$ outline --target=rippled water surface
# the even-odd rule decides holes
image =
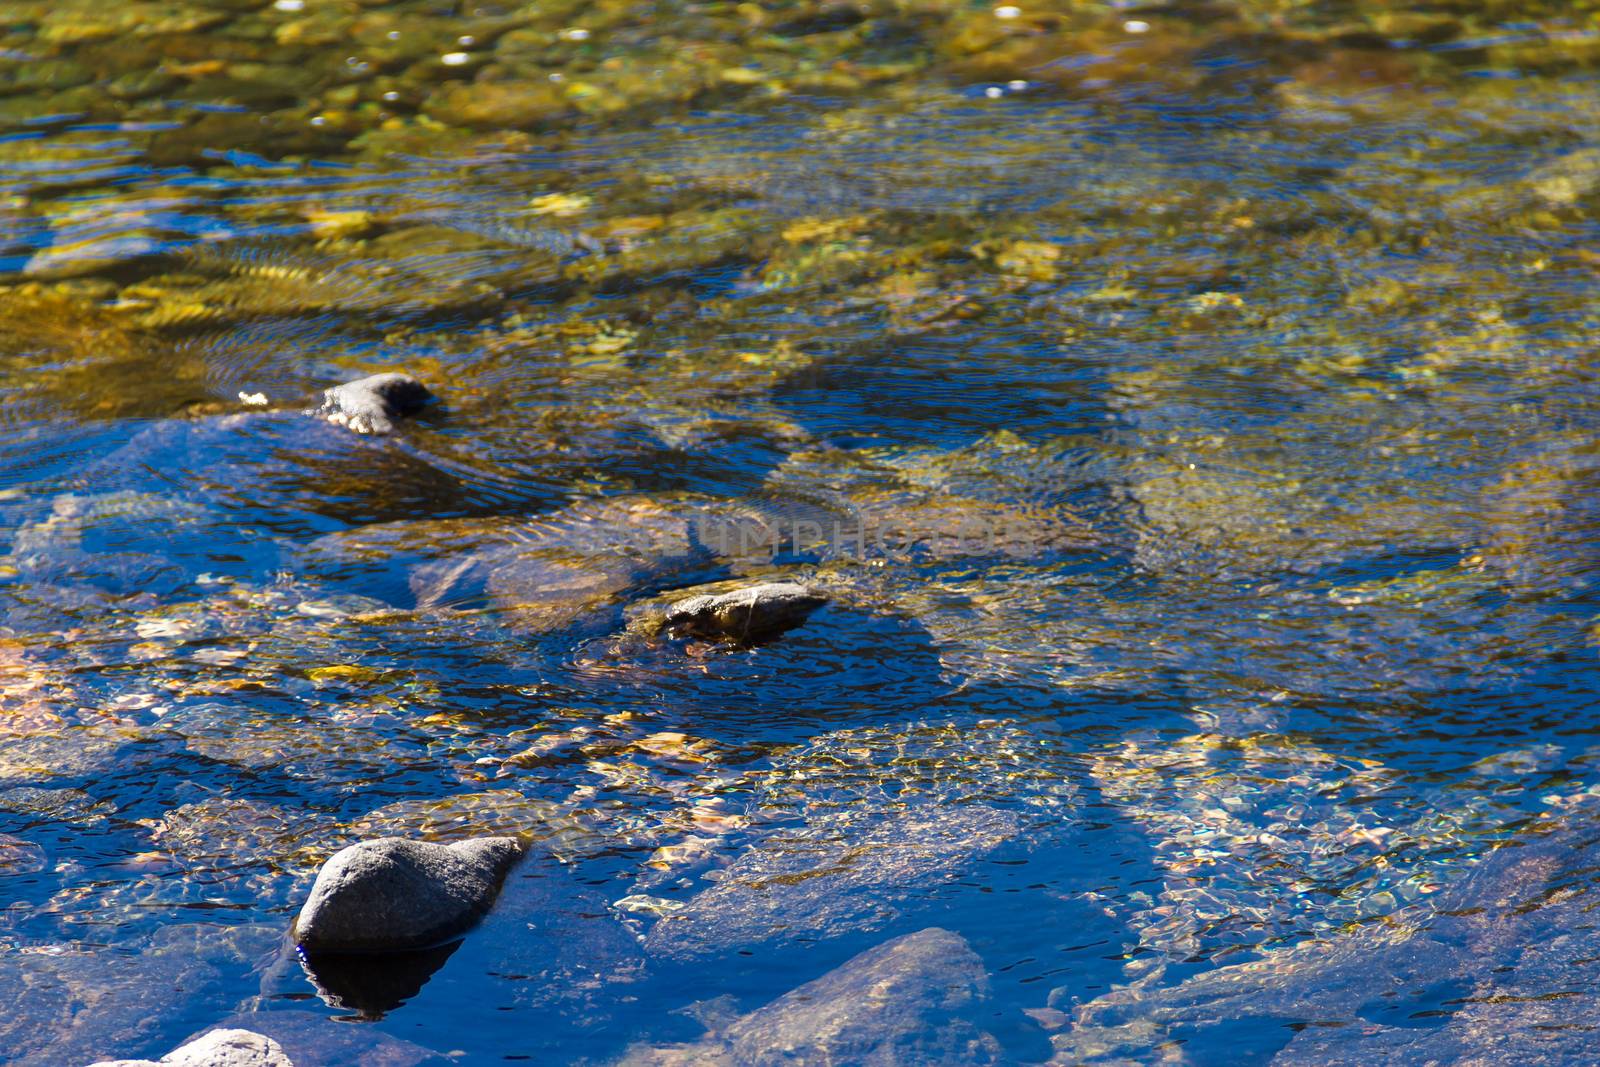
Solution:
[[[725,1047],[748,1014],[895,936],[941,926],[969,944],[988,983],[969,1011],[972,1062],[1060,1063],[1587,1062],[1599,945],[1592,930],[1600,501],[1600,18],[1588,3],[981,5],[940,0],[752,3],[6,0],[0,22],[0,1061],[53,1066],[161,1054],[238,1011],[296,1037],[297,1063],[400,1062],[764,1062]],[[389,834],[447,842],[498,832],[532,843],[491,917],[452,953],[311,976],[285,945],[318,864],[346,843]],[[756,648],[677,640],[643,624],[676,594],[801,578],[831,598],[806,624]],[[441,401],[388,436],[356,433],[311,414],[323,388],[387,369],[416,374]],[[913,1024],[894,1063],[933,1057]]]

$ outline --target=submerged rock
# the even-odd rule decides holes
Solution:
[[[241,1029],[219,1029],[210,1032],[162,1057],[159,1061],[145,1060],[103,1061],[91,1067],[295,1067],[281,1045],[264,1035]]]
[[[1597,937],[1591,920],[1596,902],[1596,827],[1590,814],[1559,834],[1505,845],[1437,898],[1432,919],[1419,925],[1371,924],[1342,937],[1312,941],[1202,973],[1164,989],[1136,983],[1081,1006],[1074,1028],[1056,1038],[1056,1063],[1137,1061],[1181,1033],[1188,1063],[1234,1060],[1239,1036],[1248,1026],[1258,1033],[1252,1061],[1287,1067],[1304,1064],[1458,1063],[1578,1064],[1592,1062],[1592,1033],[1600,1021],[1600,997],[1592,992]]]
[[[503,613],[523,632],[546,632],[603,616],[626,596],[701,579],[709,571],[769,562],[775,551],[766,514],[757,505],[686,494],[660,497],[630,496],[578,501],[553,513],[527,518],[466,518],[377,524],[320,538],[304,552],[301,565],[314,573],[360,574],[370,587],[385,581],[386,572],[401,572],[419,610],[461,609],[486,604]]]
[[[829,598],[819,591],[797,582],[768,582],[723,593],[695,595],[668,605],[663,622],[665,628],[679,635],[714,640],[730,640],[742,643],[754,643],[769,639],[800,625],[817,609],[827,603]]]
[[[209,524],[218,518],[198,503],[140,491],[117,490],[91,493],[64,492],[50,499],[48,513],[41,506],[19,512],[11,524],[9,548],[0,563],[15,577],[26,582],[72,587],[118,595],[167,590],[181,583],[181,568],[174,556],[205,535]]]
[[[257,704],[211,702],[177,709],[163,719],[161,726],[173,732],[189,752],[236,767],[272,772],[323,784],[370,780],[398,760],[419,760],[425,757],[421,747],[407,739],[387,736],[366,728],[319,719],[315,723],[303,716],[283,715],[273,708]]]
[[[822,816],[881,812],[889,820],[897,813],[935,805],[958,809],[975,806],[1052,811],[1051,822],[1064,829],[1072,824],[1078,804],[1078,782],[1084,774],[1084,759],[1059,737],[1044,736],[1013,721],[986,720],[978,722],[936,721],[878,725],[830,731],[778,756],[754,789],[749,810],[752,817],[765,821],[798,814],[812,821]]]
[[[1077,835],[1079,761],[1058,739],[1037,736],[1013,722],[919,723],[832,731],[775,757],[770,770],[753,773],[750,803],[734,829],[754,828],[744,847],[734,855],[663,850],[635,891],[663,895],[663,915],[643,941],[653,955],[683,959],[725,958],[756,945],[774,953],[892,924],[903,932],[931,909],[976,905],[993,917],[996,872],[1020,868],[985,861],[999,853],[1034,856]],[[698,871],[704,881],[686,900],[677,895],[684,876]],[[975,882],[985,883],[981,899],[966,892]]]
[[[85,725],[69,725],[56,732],[0,738],[0,785],[34,785],[52,778],[86,777],[99,773],[116,760],[129,741],[125,731],[119,732],[102,727]]]
[[[692,1045],[636,1049],[621,1061],[630,1067],[653,1065],[829,1065],[847,1063],[873,1067],[932,1063],[969,1065],[1001,1063],[1002,1052],[998,1041],[975,1020],[989,995],[988,979],[980,960],[962,937],[941,928],[928,928],[890,941],[864,952],[831,972],[734,1021],[716,1036]]]
[[[1486,781],[1479,796],[1430,796],[1397,788],[1405,773],[1371,758],[1352,758],[1299,739],[1255,732],[1242,739],[1207,733],[1156,740],[1129,738],[1090,757],[1090,774],[1102,803],[1145,833],[1155,876],[1141,884],[1147,894],[1124,915],[1140,947],[1124,964],[1124,974],[1153,986],[1156,971],[1229,955],[1242,947],[1315,935],[1332,936],[1355,925],[1379,921],[1401,923],[1431,905],[1426,887],[1458,867],[1475,836],[1494,830],[1503,819],[1502,799]],[[1271,715],[1282,709],[1220,706],[1203,706],[1219,716]],[[1339,887],[1337,892],[1309,894],[1307,886]],[[1196,860],[1196,842],[1204,842],[1203,863]]]
[[[798,939],[819,940],[851,931],[877,929],[899,917],[902,907],[925,895],[1021,832],[1023,822],[1015,813],[990,807],[922,804],[902,813],[847,810],[812,818],[801,828],[779,832],[746,851],[721,872],[720,880],[663,918],[650,932],[644,944],[651,953],[676,958],[704,957],[761,944],[781,944]]]
[[[303,850],[328,837],[330,829],[328,817],[313,811],[293,811],[239,797],[214,797],[166,810],[158,820],[146,820],[152,842],[188,872],[226,871],[231,879],[255,878],[267,881],[284,872],[310,871]]]
[[[782,537],[820,552],[824,559],[891,562],[1044,559],[1104,549],[1111,541],[1104,522],[1080,510],[1079,500],[1092,487],[1092,478],[1065,444],[1034,446],[1002,432],[956,450],[895,453],[822,449],[792,453],[767,477],[767,488],[774,493],[819,502],[827,508],[779,527]]]
[[[383,435],[394,431],[394,420],[417,414],[436,398],[421,382],[407,374],[391,372],[376,374],[326,390],[321,405],[312,412],[337,425],[345,426],[357,433]]]
[[[210,923],[185,923],[179,919],[139,942],[123,942],[91,949],[82,942],[66,941],[0,953],[0,1000],[7,1008],[0,1016],[0,1050],[8,1067],[51,1067],[90,1063],[118,1050],[139,1055],[156,1054],[172,1047],[171,1035],[196,1031],[215,1018],[213,1006],[253,970],[265,965],[277,952],[282,932],[262,924],[226,927]],[[120,913],[98,929],[111,929],[128,918]]]
[[[432,946],[461,934],[488,911],[507,873],[522,854],[522,845],[513,838],[482,838],[444,846],[395,838],[381,838],[342,849],[323,866],[294,926],[295,940],[304,951],[365,953],[413,950]]]
[[[51,789],[27,785],[0,790],[0,811],[11,813],[30,825],[45,823],[69,824],[82,827],[102,826],[117,809],[109,802],[96,799],[81,790],[68,788]]]

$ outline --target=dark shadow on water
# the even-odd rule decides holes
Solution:
[[[449,964],[402,1010],[394,1012],[370,1029],[437,1049],[467,1049],[472,1064],[518,1057],[537,1063],[613,1062],[640,1026],[682,1002],[662,994],[650,980],[640,946],[609,906],[623,890],[610,878],[581,879],[564,863],[536,849],[507,878],[494,908],[465,940]],[[684,1041],[700,1036],[692,1026],[676,1037]],[[494,1055],[475,1055],[488,1048]]]
[[[346,954],[298,952],[302,966],[323,1000],[331,1007],[355,1011],[362,1019],[376,1020],[399,1007],[418,994],[428,981],[463,944],[458,940],[441,946],[412,952],[375,954]]]

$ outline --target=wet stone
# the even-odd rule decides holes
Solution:
[[[314,413],[337,425],[345,426],[358,433],[381,435],[393,432],[396,420],[417,414],[436,398],[419,380],[405,374],[391,372],[376,374],[326,390],[321,404]]]
[[[626,1067],[688,1067],[693,1064],[753,1067],[782,1064],[815,1067],[847,1063],[873,1067],[911,1067],[916,1064],[980,1065],[1004,1062],[999,1042],[982,1028],[990,982],[981,962],[963,938],[945,929],[929,928],[894,939],[862,953],[835,970],[734,1021],[713,1038],[692,1045],[634,1049],[619,1062]]]
[[[322,868],[293,928],[297,943],[307,952],[384,952],[427,948],[463,933],[488,911],[507,873],[521,856],[522,846],[511,838],[482,838],[444,846],[388,837],[347,847],[329,860]]]
[[[522,82],[483,82],[467,85],[454,85],[442,88],[429,97],[424,106],[432,117],[453,125],[497,129],[529,127],[565,118],[571,114],[572,109],[560,87],[545,80]]]
[[[759,643],[801,625],[829,599],[822,592],[797,582],[768,582],[723,593],[700,594],[672,602],[665,610],[664,626],[670,631],[682,636],[747,643]]]

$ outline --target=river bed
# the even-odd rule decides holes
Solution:
[[[9,0],[0,25],[0,1061],[55,1066],[163,1054],[223,1020],[276,1037],[298,1063],[703,1062],[1305,1063],[1409,1057],[1582,1064],[1597,947],[1586,917],[1600,770],[1595,708],[1600,457],[1600,21],[1584,4],[974,4],[938,0],[635,4],[313,0]],[[530,846],[492,915],[457,947],[376,970],[310,974],[286,941],[319,864],[345,844],[390,834],[442,842],[511,833]],[[792,578],[828,597],[804,624],[760,644],[678,638],[642,624],[673,599]],[[416,375],[439,401],[381,435],[320,417],[321,390],[386,370]],[[794,1006],[807,999],[854,1006],[832,1036]],[[876,1019],[854,1019],[867,979],[894,993]]]

